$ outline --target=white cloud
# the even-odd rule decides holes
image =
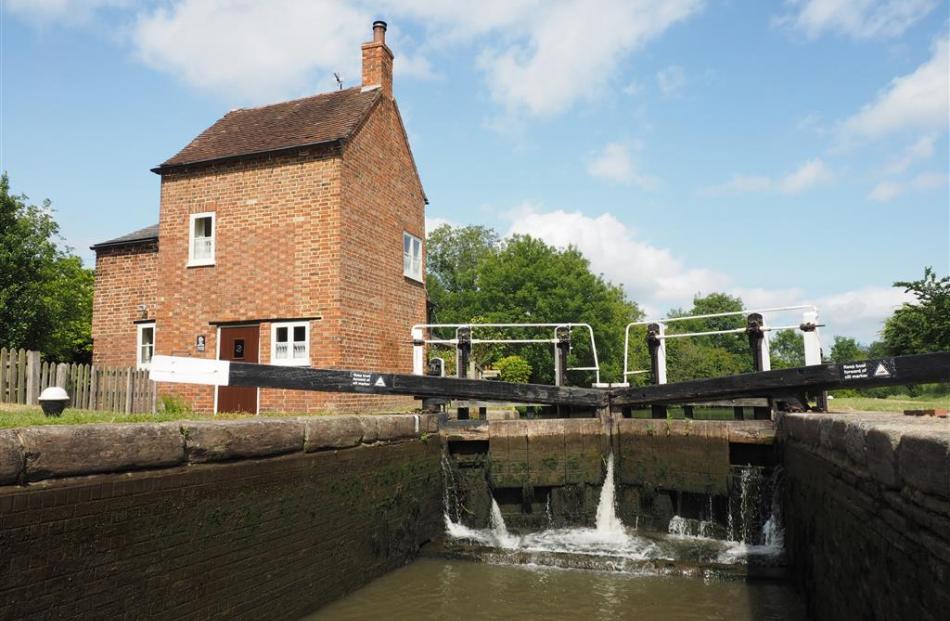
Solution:
[[[913,72],[893,79],[886,89],[880,92],[875,99],[840,125],[841,139],[845,144],[879,138],[902,130],[915,129],[927,131],[942,130],[947,127],[950,114],[950,50],[947,37],[934,43],[932,57]]]
[[[945,187],[949,177],[945,172],[931,171],[925,171],[906,181],[887,180],[879,182],[869,193],[868,198],[881,202],[888,202],[907,192],[914,192],[921,193]]]
[[[883,323],[902,303],[913,301],[913,296],[897,288],[887,287],[866,287],[844,292],[818,296],[809,295],[802,288],[771,289],[734,287],[727,292],[740,297],[746,308],[769,308],[808,304],[818,307],[819,320],[825,327],[821,328],[822,340],[827,352],[835,335],[855,337],[861,342],[868,343],[878,338]],[[771,320],[773,325],[791,325],[797,323],[801,317],[798,311],[772,315]]]
[[[630,147],[619,143],[610,143],[588,163],[588,173],[593,176],[610,180],[620,183],[633,184],[646,189],[655,189],[660,182],[654,177],[644,175],[639,172],[631,156]]]
[[[431,58],[451,46],[478,45],[477,63],[491,97],[511,116],[549,116],[564,111],[580,99],[599,96],[625,57],[700,9],[704,0],[484,0],[476,7],[460,0],[351,0],[174,0],[137,4],[127,0],[7,0],[12,12],[47,21],[86,18],[104,6],[126,6],[133,25],[129,39],[137,57],[148,65],[174,75],[195,88],[258,104],[334,87],[331,73],[340,72],[352,83],[359,83],[359,44],[370,37],[369,24],[382,13],[391,20],[387,39],[396,54],[395,71],[402,76],[434,77]],[[403,34],[406,24],[419,26],[425,35],[419,42]]]
[[[796,194],[832,179],[832,174],[822,160],[818,159],[812,159],[802,164],[799,168],[783,177],[779,182],[778,186],[781,192],[787,194]]]
[[[657,72],[656,77],[658,86],[661,92],[664,96],[673,97],[681,94],[686,84],[686,77],[684,69],[678,65],[672,65]]]
[[[875,186],[868,195],[868,198],[880,202],[887,202],[895,198],[900,195],[903,189],[900,183],[893,181],[882,181]]]
[[[809,37],[814,38],[827,32],[839,33],[858,39],[897,37],[904,33],[909,27],[932,11],[937,5],[937,0],[791,0],[787,3],[794,7],[793,11],[778,18],[777,23],[790,26],[805,33]]]
[[[774,191],[789,195],[797,194],[831,180],[834,176],[832,172],[821,159],[816,158],[805,162],[796,169],[783,176],[774,179],[767,176],[745,175],[736,175],[730,180],[721,184],[707,187],[700,190],[700,195],[708,197],[718,197],[750,193],[764,193]]]
[[[941,188],[947,184],[948,177],[945,172],[927,171],[919,174],[910,181],[910,187],[915,190],[920,191],[926,191]]]
[[[536,205],[526,204],[516,211],[507,234],[529,234],[557,247],[576,246],[590,261],[593,272],[602,273],[608,280],[623,285],[633,299],[659,307],[688,300],[697,292],[709,292],[721,289],[728,282],[726,277],[711,270],[689,268],[669,251],[636,238],[635,232],[608,212],[593,218],[579,212],[567,212],[562,210],[543,212]]]
[[[630,53],[661,34],[673,25],[698,11],[702,4],[699,0],[565,0],[558,2],[549,2],[535,8],[525,20],[514,23],[503,33],[510,42],[505,45],[489,47],[479,55],[478,65],[485,77],[491,97],[511,113],[526,113],[533,116],[551,116],[569,108],[579,99],[595,96],[601,92],[618,64]]]
[[[936,139],[936,135],[927,135],[920,138],[915,142],[907,147],[902,155],[888,163],[884,171],[889,174],[897,174],[905,171],[915,163],[927,160],[933,156]]]
[[[589,259],[592,271],[603,274],[610,281],[622,285],[633,300],[637,301],[650,318],[662,316],[669,308],[690,306],[695,295],[723,291],[741,297],[747,308],[762,308],[803,304],[814,304],[818,307],[821,319],[827,326],[824,330],[826,346],[830,346],[830,336],[836,334],[852,336],[864,342],[875,339],[883,321],[903,302],[913,299],[899,289],[887,287],[869,287],[821,296],[809,296],[804,289],[796,287],[770,289],[739,287],[730,276],[714,270],[691,267],[670,251],[638,238],[635,231],[610,213],[592,217],[579,212],[545,211],[536,203],[525,203],[515,210],[507,235],[527,234],[558,247],[575,246]],[[798,321],[793,315],[788,323]]]
[[[914,300],[913,294],[905,293],[902,289],[891,287],[867,287],[851,291],[818,297],[807,301],[816,305],[819,309],[820,319],[827,327],[822,329],[826,335],[840,335],[853,337],[864,343],[868,343],[878,338],[884,320],[903,304]],[[825,348],[830,347],[830,340],[825,339]]]
[[[294,0],[272,0],[266,4],[241,0],[183,0],[140,15],[134,32],[138,56],[150,66],[176,75],[195,88],[226,93],[246,100],[265,101],[283,97],[307,94],[331,88],[332,72],[338,71],[347,76],[360,76],[358,46],[370,36],[369,25],[372,20],[368,13],[352,6],[326,0],[301,3]]]

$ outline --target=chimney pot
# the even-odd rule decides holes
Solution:
[[[393,55],[385,42],[385,32],[387,28],[386,22],[379,20],[373,22],[373,41],[361,45],[362,57],[362,84],[364,89],[378,86],[387,97],[392,98]]]
[[[379,43],[385,43],[385,33],[387,29],[387,22],[380,20],[378,20],[373,22],[373,41]]]

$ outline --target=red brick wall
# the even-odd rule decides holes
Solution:
[[[136,365],[136,346],[137,330],[134,322],[143,318],[137,307],[141,304],[148,304],[148,318],[155,318],[155,305],[157,285],[157,244],[153,242],[106,248],[97,250],[92,324],[93,348],[93,364],[108,367],[127,367]]]
[[[347,146],[343,156],[342,193],[343,208],[342,253],[342,367],[404,373],[412,372],[411,325],[426,321],[425,284],[403,277],[403,231],[425,240],[424,197],[396,105],[390,98],[383,97],[374,112]],[[388,400],[393,407],[412,407],[412,399]]]
[[[341,156],[337,151],[309,151],[222,164],[163,176],[158,271],[162,283],[157,300],[156,353],[216,358],[216,322],[260,321],[260,362],[270,363],[271,319],[321,318],[310,322],[312,366],[411,372],[410,324],[425,321],[425,286],[402,277],[402,230],[424,237],[424,200],[394,103],[384,97]],[[393,411],[415,407],[412,398],[330,394],[266,389],[260,395],[260,411]],[[214,267],[187,267],[190,213],[216,213],[216,254]],[[181,395],[198,411],[210,411],[214,404],[212,387],[168,385],[161,392]],[[207,336],[205,353],[195,351],[195,336]]]
[[[215,165],[190,172],[165,174],[162,181],[158,268],[162,285],[159,291],[156,354],[216,358],[216,322],[252,321],[270,318],[323,317],[311,325],[311,359],[314,366],[335,366],[339,358],[339,264],[340,254],[339,225],[340,165],[337,153],[301,150],[292,154]],[[214,211],[216,215],[215,266],[188,267],[189,214]],[[162,393],[174,392],[187,398],[195,409],[209,412],[213,406],[213,388],[180,385],[163,387]],[[269,327],[262,325],[261,358],[262,363],[269,362]],[[208,338],[205,353],[195,351],[195,337],[201,333]],[[262,409],[272,409],[262,397]],[[320,408],[315,404],[300,411]]]

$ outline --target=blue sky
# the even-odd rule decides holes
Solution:
[[[486,224],[503,233],[531,233],[557,245],[576,244],[608,279],[621,284],[651,316],[688,304],[694,294],[722,290],[741,295],[749,306],[816,302],[831,333],[873,340],[883,318],[905,299],[892,281],[917,277],[925,265],[950,271],[948,3],[936,0],[662,1],[533,0],[340,2],[281,0],[3,0],[0,168],[9,172],[14,191],[52,201],[67,241],[91,264],[90,244],[157,222],[160,179],[148,169],[166,159],[231,108],[274,102],[334,88],[332,72],[341,72],[347,85],[359,83],[359,43],[369,39],[372,19],[389,21],[388,41],[396,56],[395,90],[430,201],[429,223]]]

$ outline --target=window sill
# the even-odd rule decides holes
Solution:
[[[404,274],[404,279],[407,283],[415,285],[424,286],[425,282],[421,279],[418,279],[414,277]]]
[[[309,359],[289,360],[276,360],[272,359],[269,364],[273,366],[280,366],[303,367],[309,367],[310,363]]]
[[[190,261],[186,264],[186,268],[199,267],[209,267],[216,265],[214,260],[207,261],[209,260],[205,260],[203,261]]]

